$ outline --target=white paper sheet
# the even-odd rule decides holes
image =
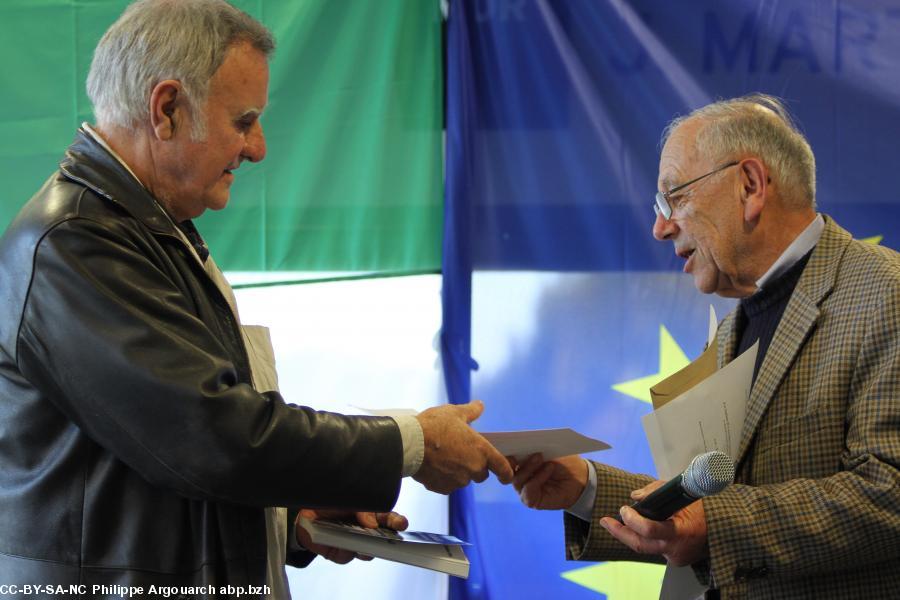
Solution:
[[[505,456],[514,456],[518,461],[534,453],[541,453],[546,461],[559,457],[610,449],[610,445],[604,442],[583,435],[569,428],[552,429],[497,432],[481,432],[483,436]]]
[[[752,375],[759,344],[755,345],[720,370],[658,409],[644,416],[642,420],[657,470],[659,479],[668,479],[682,472],[696,455],[717,449],[736,459],[752,381]]]
[[[512,456],[519,460],[536,453],[541,453],[545,460],[571,455],[609,449],[609,444],[583,435],[569,428],[558,428],[554,429],[530,430],[495,432],[479,432],[505,456]],[[394,417],[419,414],[415,410],[400,408],[369,409],[363,407],[353,406],[370,415]]]

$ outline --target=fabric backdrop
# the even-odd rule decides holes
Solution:
[[[264,22],[274,33],[278,47],[271,62],[270,103],[262,119],[269,151],[263,163],[242,165],[227,211],[206,214],[198,224],[223,270],[258,271],[368,271],[396,273],[438,271],[440,264],[442,193],[442,108],[441,17],[438,3],[413,0],[346,1],[316,0],[236,0],[232,3]],[[3,0],[0,4],[0,51],[6,59],[0,78],[0,178],[5,182],[0,202],[0,229],[5,226],[54,169],[80,123],[93,120],[84,84],[96,42],[129,2],[125,0]]]
[[[451,2],[448,28],[446,213],[445,218],[443,359],[452,401],[481,397],[488,407],[478,426],[484,430],[567,426],[611,443],[613,449],[593,457],[637,472],[655,473],[639,419],[650,410],[648,387],[699,355],[705,340],[710,302],[722,318],[732,303],[697,293],[670,245],[651,238],[660,134],[668,119],[716,99],[762,90],[787,100],[818,159],[818,205],[858,238],[899,247],[900,202],[893,175],[900,124],[900,12],[892,1],[755,0],[672,2],[661,0],[475,0]],[[513,490],[492,482],[462,491],[452,499],[451,527],[456,535],[474,542],[472,578],[451,581],[452,598],[597,598],[599,592],[614,600],[657,597],[662,570],[657,565],[565,563],[561,515],[525,509]]]

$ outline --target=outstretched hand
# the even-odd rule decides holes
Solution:
[[[482,483],[492,471],[503,484],[511,483],[514,472],[508,460],[482,436],[468,425],[482,414],[485,406],[480,400],[461,405],[445,405],[428,409],[417,416],[424,434],[425,450],[423,462],[419,470],[413,477],[431,491],[447,494],[474,481]]]

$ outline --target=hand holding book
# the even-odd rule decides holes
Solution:
[[[408,526],[407,518],[395,512],[384,513],[362,512],[356,512],[344,510],[317,510],[305,509],[300,511],[295,526],[295,532],[296,538],[301,545],[308,550],[338,564],[345,564],[356,558],[363,560],[371,560],[371,556],[360,554],[352,550],[336,547],[314,542],[306,528],[301,526],[301,522],[304,518],[308,522],[322,520],[322,522],[333,521],[356,523],[363,528],[384,532],[405,530]]]
[[[355,525],[321,519],[314,521],[304,518],[302,513],[297,521],[298,531],[303,529],[310,539],[324,547],[341,548],[346,552],[360,556],[374,557],[438,571],[464,578],[469,575],[469,562],[462,549],[467,543],[453,536],[427,532],[400,532],[393,530],[366,528]]]

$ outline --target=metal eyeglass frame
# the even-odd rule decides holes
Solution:
[[[709,172],[677,186],[665,192],[656,192],[655,199],[654,210],[656,214],[661,214],[666,221],[670,220],[672,213],[672,207],[668,200],[670,196],[703,179],[719,172],[725,169],[739,164],[741,161],[732,161],[717,168]]]

